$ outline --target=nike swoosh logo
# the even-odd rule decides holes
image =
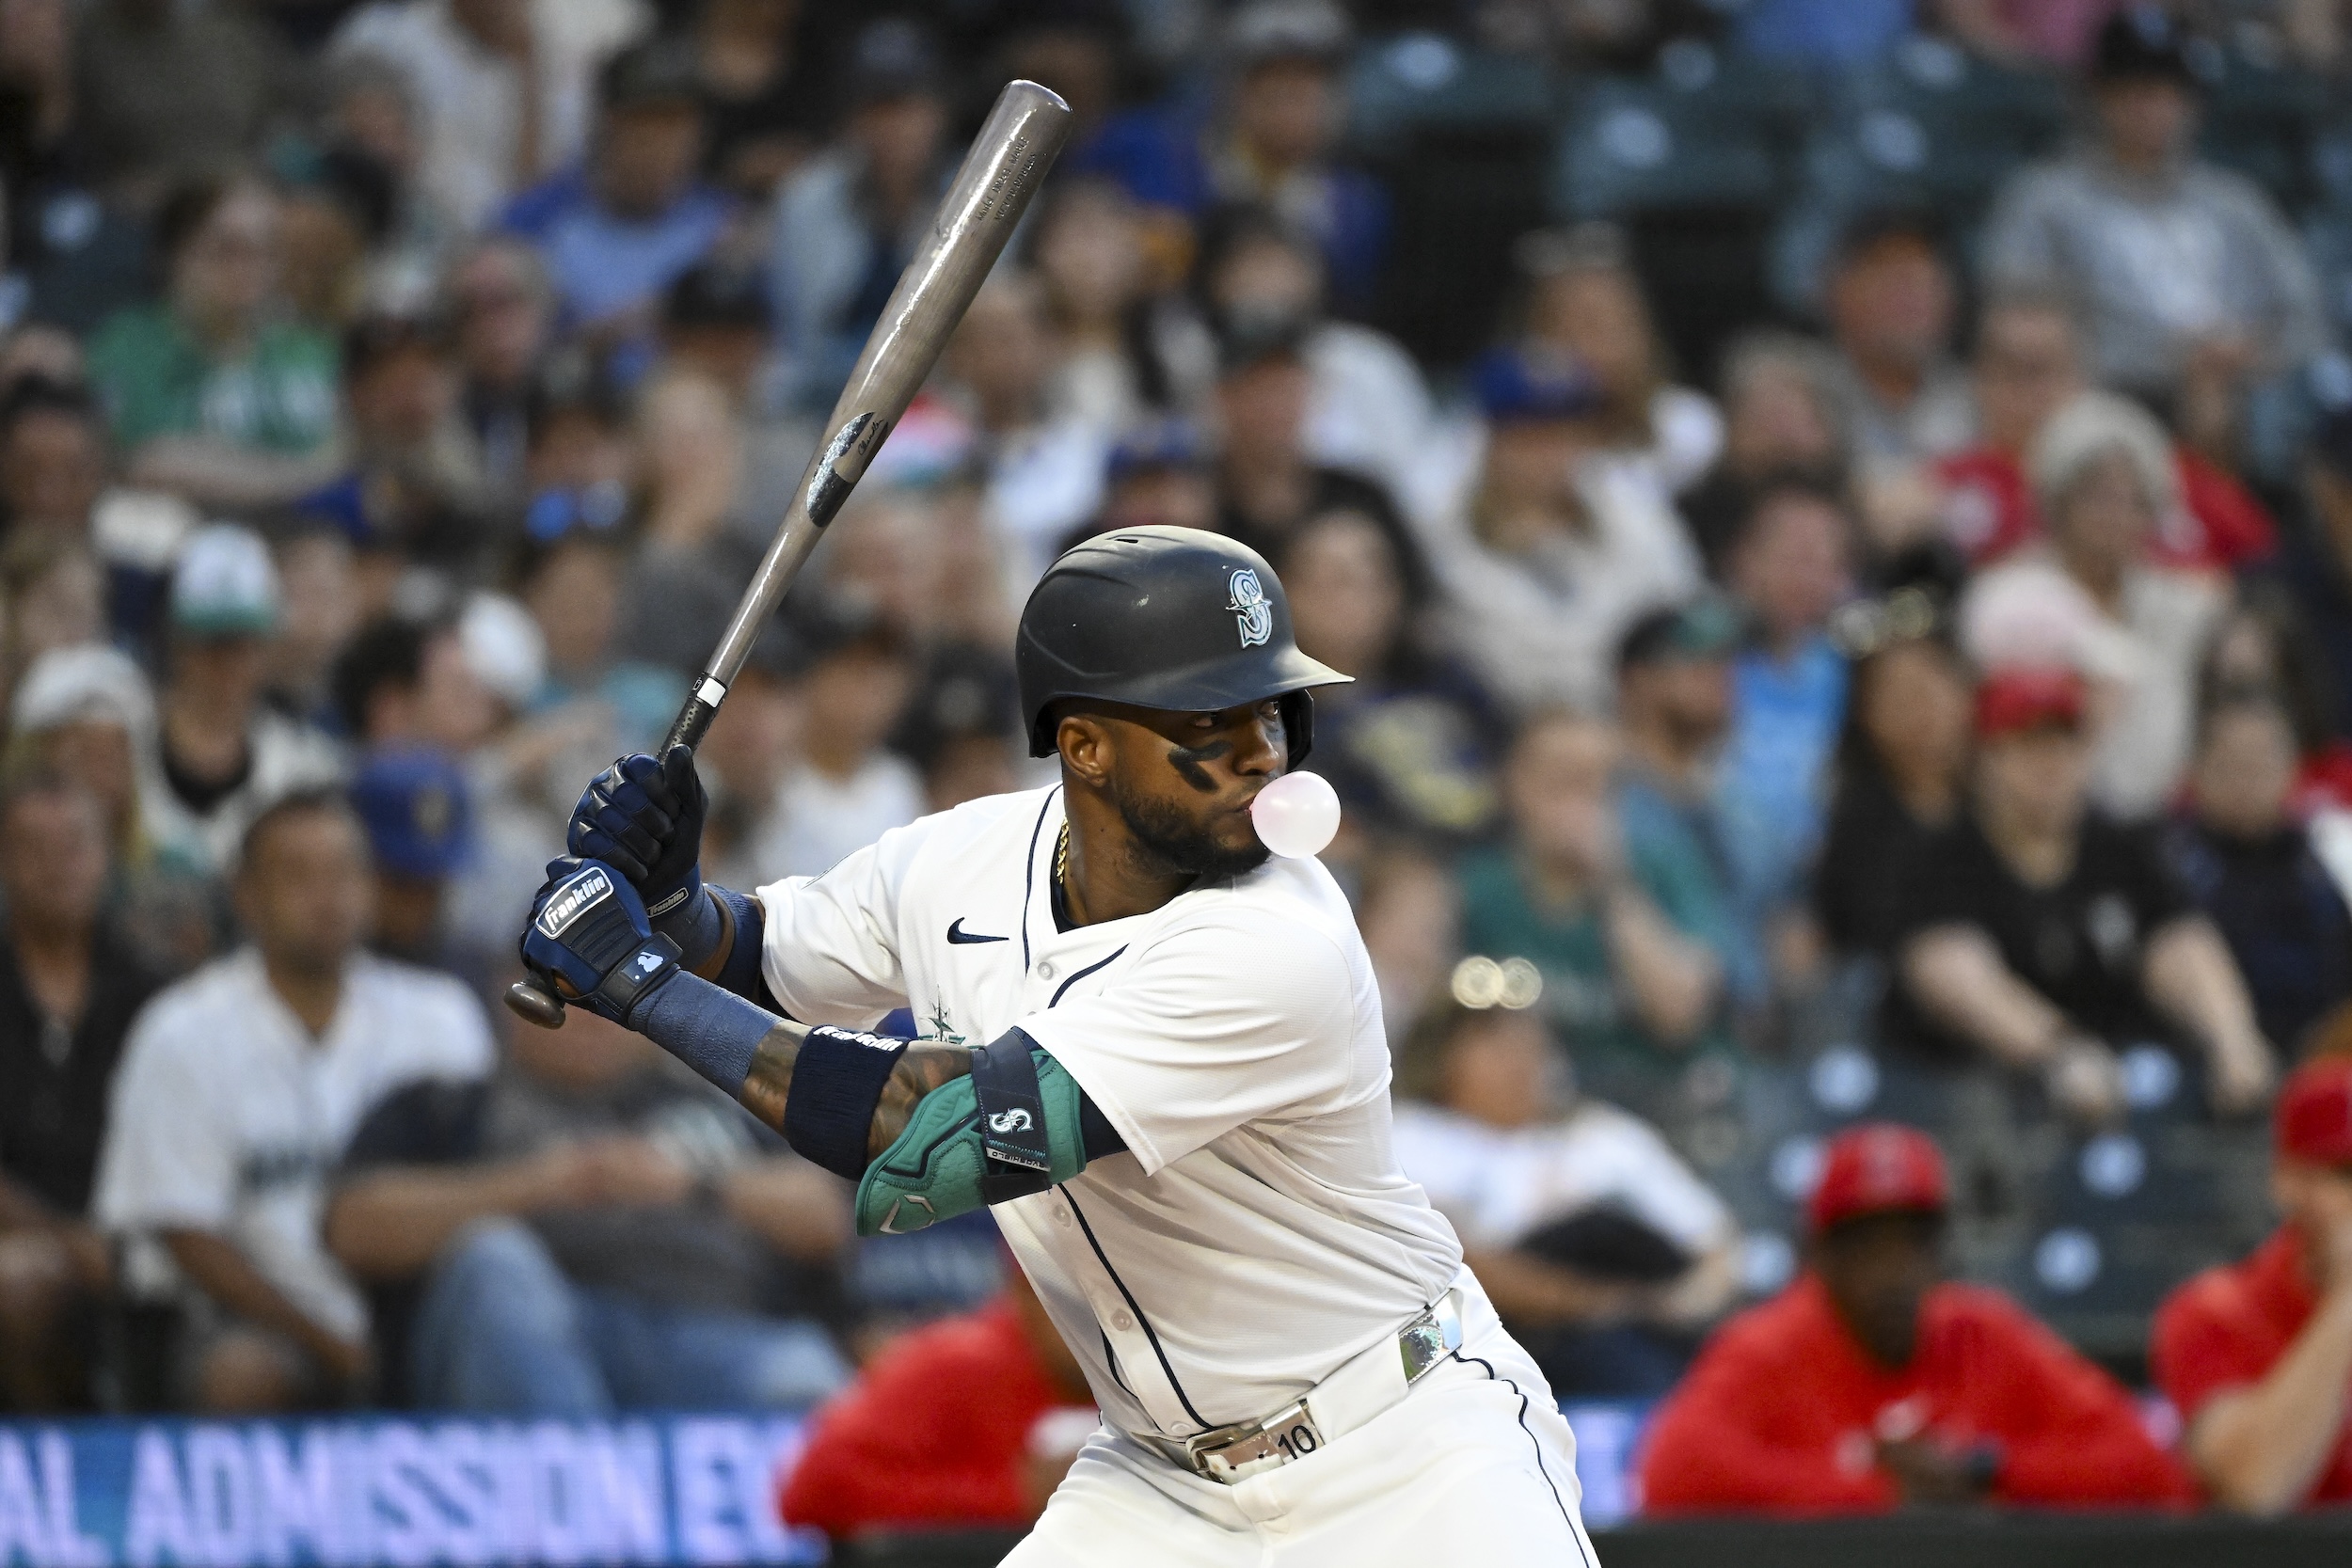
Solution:
[[[967,933],[962,928],[962,920],[960,916],[948,928],[946,938],[950,944],[967,944],[1008,942],[1009,937]]]

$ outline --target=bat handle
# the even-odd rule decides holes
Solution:
[[[564,1018],[564,1004],[557,995],[533,980],[526,978],[516,981],[508,988],[504,999],[509,1010],[524,1020],[541,1028],[552,1030],[562,1027]]]

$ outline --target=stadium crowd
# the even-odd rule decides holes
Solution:
[[[842,1190],[639,1039],[581,1011],[543,1034],[500,1009],[523,912],[589,776],[661,736],[821,435],[820,424],[996,86],[1024,74],[1063,92],[1078,128],[1041,202],[743,673],[702,751],[710,879],[739,888],[816,873],[917,815],[1039,781],[1011,689],[1010,628],[1029,584],[1068,542],[1148,522],[1216,529],[1259,549],[1288,587],[1301,646],[1356,681],[1318,694],[1313,757],[1346,806],[1327,863],[1356,900],[1395,1044],[1396,1147],[1563,1397],[1664,1399],[1642,1467],[1653,1509],[1855,1511],[1961,1500],[2277,1510],[2352,1499],[2352,6],[2321,0],[0,0],[0,1400],[9,1411],[391,1406],[569,1417],[651,1406],[824,1407],[785,1511],[837,1535],[883,1520],[1021,1521],[1092,1424],[1083,1381],[981,1223],[859,1243]]]

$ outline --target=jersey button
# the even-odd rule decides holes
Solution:
[[[1055,968],[1051,961],[1044,961],[1038,964],[1038,972],[1041,978],[1047,980],[1054,978],[1055,973]]]
[[[1057,1206],[1053,1211],[1053,1218],[1057,1225],[1065,1228],[1069,1227],[1073,1222],[1071,1212],[1065,1207]]]
[[[1117,1330],[1123,1333],[1132,1331],[1135,1326],[1135,1320],[1126,1310],[1121,1309],[1112,1314],[1112,1326]]]

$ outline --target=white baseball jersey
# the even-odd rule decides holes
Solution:
[[[167,1228],[203,1229],[225,1235],[305,1315],[340,1334],[356,1338],[368,1322],[363,1298],[325,1247],[320,1232],[327,1179],[359,1121],[388,1092],[418,1078],[476,1078],[489,1071],[494,1054],[487,1022],[473,993],[449,976],[361,954],[349,964],[338,1010],[324,1037],[314,1038],[270,985],[259,955],[247,948],[206,966],[151,1000],[131,1029],[116,1080],[93,1205],[100,1227],[130,1237],[129,1283],[135,1293],[156,1295],[177,1288],[177,1273],[152,1232]]]
[[[1049,1191],[994,1207],[996,1219],[1116,1428],[1176,1437],[1273,1413],[1438,1299],[1462,1267],[1455,1236],[1391,1154],[1390,1063],[1373,971],[1343,895],[1319,862],[1275,860],[1234,882],[1188,892],[1151,913],[1058,931],[1050,886],[1063,799],[1058,787],[977,800],[892,832],[818,878],[765,887],[764,975],[782,1006],[803,1021],[866,1027],[893,1006],[911,1006],[926,1036],[982,1046],[1018,1026],[1072,1073],[1128,1145]]]

